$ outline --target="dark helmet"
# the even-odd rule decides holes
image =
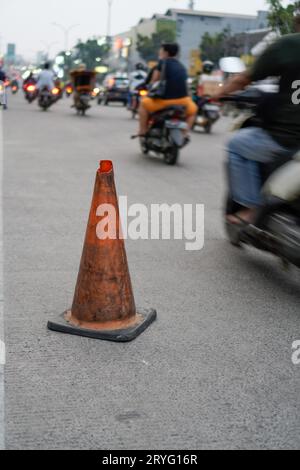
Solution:
[[[145,71],[145,67],[143,63],[137,63],[135,67],[136,71],[137,70]]]
[[[207,74],[211,74],[214,68],[214,63],[211,61],[208,60],[203,63],[203,73]]]

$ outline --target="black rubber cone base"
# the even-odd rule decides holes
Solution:
[[[148,328],[157,318],[157,312],[151,308],[147,310],[140,310],[136,313],[143,319],[138,324],[123,330],[121,329],[113,331],[99,330],[91,330],[78,327],[72,325],[65,320],[66,311],[62,316],[61,314],[56,322],[48,321],[48,329],[58,332],[73,335],[91,338],[100,340],[116,342],[129,342],[134,340]]]

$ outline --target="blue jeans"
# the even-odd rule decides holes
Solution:
[[[236,133],[228,143],[229,167],[229,181],[232,199],[241,205],[249,208],[258,207],[263,204],[263,198],[261,193],[262,185],[261,169],[260,168],[261,163],[270,163],[277,158],[285,158],[292,157],[296,152],[296,150],[287,149],[279,145],[271,136],[268,132],[260,128],[253,127],[242,129]]]

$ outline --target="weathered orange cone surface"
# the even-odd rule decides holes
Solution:
[[[48,328],[55,331],[99,339],[123,342],[133,340],[140,334],[157,318],[156,310],[147,310],[137,311],[136,309],[128,266],[124,241],[121,235],[121,227],[119,210],[114,178],[113,164],[109,161],[102,161],[97,172],[94,192],[83,251],[73,303],[71,310],[64,313],[57,323],[48,322]],[[99,237],[99,224],[106,217],[103,226],[112,228],[108,235]],[[107,226],[108,219],[111,224]]]

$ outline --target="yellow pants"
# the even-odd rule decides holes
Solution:
[[[197,106],[189,96],[183,98],[177,99],[173,99],[167,100],[163,99],[146,97],[142,99],[142,104],[147,111],[151,114],[162,110],[168,107],[173,106],[182,106],[186,108],[186,113],[188,117],[197,114],[198,109]]]

